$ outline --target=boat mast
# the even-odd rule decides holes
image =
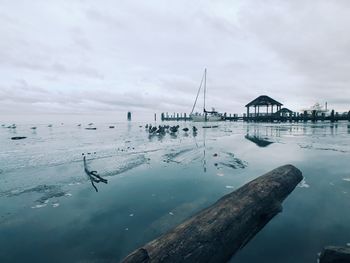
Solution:
[[[190,114],[192,114],[195,108],[197,101],[197,100],[199,96],[200,92],[203,82],[205,76],[204,74],[201,80],[199,88],[197,94],[194,104],[192,110]]]
[[[206,106],[206,76],[207,70],[205,67],[204,78],[204,112],[206,112],[206,108],[205,110]]]

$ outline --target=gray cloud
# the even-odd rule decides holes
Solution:
[[[307,107],[318,101],[322,103],[328,101],[331,106],[339,110],[348,110],[350,103],[350,90],[347,86],[350,80],[350,54],[349,49],[350,5],[346,0],[332,1],[279,1],[275,0],[221,1],[177,1],[172,3],[160,1],[74,1],[50,2],[39,0],[34,3],[18,1],[7,1],[0,12],[0,71],[1,77],[0,90],[1,114],[28,112],[69,113],[94,113],[119,112],[123,114],[128,110],[139,112],[190,112],[204,67],[208,67],[208,103],[223,112],[238,113],[244,112],[244,105],[258,95],[267,94],[281,101],[287,106],[296,110]]]

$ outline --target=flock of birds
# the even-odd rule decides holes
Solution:
[[[165,125],[152,126],[152,124],[147,124],[146,123],[145,128],[149,133],[151,135],[165,135],[166,133],[175,134],[179,131],[180,126],[178,125],[175,126]],[[198,130],[195,126],[192,126],[192,131],[194,134],[198,132],[196,131]],[[190,129],[186,127],[182,129],[186,134]]]
[[[4,124],[3,124],[0,126],[10,129],[16,129],[17,128],[16,124],[14,124],[7,126]],[[35,130],[38,128],[34,126],[29,129]],[[51,123],[48,127],[52,127]]]
[[[143,127],[145,127],[146,131],[148,131],[149,135],[164,135],[168,133],[171,135],[175,135],[179,132],[180,126],[178,125],[171,126],[169,125],[162,125],[154,126],[151,124],[147,124]],[[197,131],[198,131],[197,127],[193,126],[192,125],[192,129],[188,128],[189,127],[182,128],[182,131],[185,132],[185,136],[191,130],[192,130],[194,136],[197,135]],[[5,128],[13,129],[17,128],[16,124],[14,124],[7,126],[3,124],[1,126]],[[84,129],[91,130],[95,130],[98,128],[94,127],[93,128],[93,123],[89,123],[87,127]],[[17,136],[15,137],[10,138],[14,140],[23,139],[27,137],[22,136]],[[29,129],[35,130],[38,128],[34,126]],[[113,126],[109,126],[110,129],[115,128],[114,124]],[[49,123],[48,127],[53,127],[53,125]],[[80,127],[83,125],[79,124],[76,126]],[[140,128],[143,126],[139,126]],[[63,125],[63,123],[60,124]]]

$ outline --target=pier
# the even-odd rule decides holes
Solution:
[[[222,121],[234,121],[257,122],[309,122],[328,121],[332,122],[345,121],[350,121],[350,110],[345,113],[340,113],[333,110],[328,113],[328,110],[304,110],[302,113],[293,111],[287,108],[282,108],[283,104],[266,95],[262,95],[253,100],[246,105],[246,112],[242,115],[235,113],[222,113]],[[183,113],[174,113],[171,114],[167,113],[161,113],[161,121],[190,121],[192,120],[189,114]]]
[[[283,122],[311,122],[328,121],[332,122],[345,121],[350,121],[350,111],[345,114],[341,114],[337,112],[332,111],[330,115],[326,116],[325,114],[318,115],[315,111],[310,114],[306,113],[300,113],[294,112],[289,115],[267,114],[263,114],[261,113],[257,116],[252,116],[233,114],[223,115],[223,121],[234,121],[257,122],[278,122],[276,123]],[[163,121],[190,121],[192,120],[188,115],[184,114],[168,115],[167,117],[163,112],[160,119]]]

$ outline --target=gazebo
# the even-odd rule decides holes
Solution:
[[[276,112],[276,116],[277,115],[281,117],[287,117],[292,116],[294,112],[287,108],[284,108],[280,109],[280,110]]]
[[[270,116],[274,114],[274,106],[276,106],[276,112],[282,109],[280,108],[283,104],[275,100],[268,96],[264,95],[258,97],[249,103],[245,106],[247,109],[247,116],[248,118],[253,117],[266,116]],[[250,107],[254,107],[254,113],[250,113]],[[261,108],[266,110],[266,112],[260,112]],[[270,107],[270,112],[269,110]]]

